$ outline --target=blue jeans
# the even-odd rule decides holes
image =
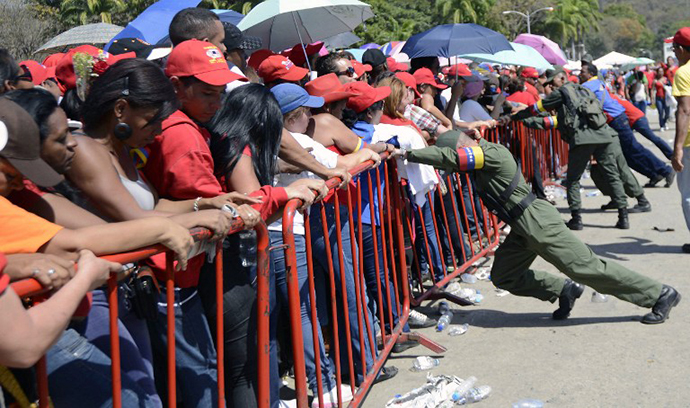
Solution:
[[[56,407],[112,407],[112,382],[111,367],[112,363],[110,357],[73,329],[67,329],[61,336],[55,345],[49,349],[46,356],[49,380],[49,389],[51,400]],[[157,395],[152,395],[143,388],[123,371],[121,376],[122,386],[122,407],[157,408],[162,406],[161,401]],[[123,363],[127,352],[123,347],[122,359]]]
[[[187,407],[204,407],[217,406],[217,356],[213,341],[199,295],[196,288],[175,288],[174,304],[175,320],[176,372],[178,399],[178,403]],[[167,395],[167,305],[165,284],[161,284],[161,292],[158,298],[158,311],[157,320],[149,322],[149,327],[156,365],[156,382],[162,396]]]
[[[151,400],[161,403],[155,387],[152,353],[150,339],[146,321],[138,318],[132,310],[131,304],[124,294],[122,284],[118,288],[118,331],[120,340],[121,360],[121,375],[130,379],[136,383],[149,395]],[[106,293],[99,289],[93,291],[93,300],[91,309],[84,320],[72,325],[74,329],[102,352],[110,356],[109,308]]]
[[[304,235],[295,235],[295,250],[297,262],[297,275],[299,287],[301,322],[306,374],[309,386],[315,395],[317,395],[317,383],[314,346],[313,328],[310,316],[311,310],[311,303],[309,297],[309,290],[306,245]],[[289,315],[287,279],[286,271],[285,254],[284,250],[276,250],[271,252],[271,261],[274,269],[278,301],[278,308],[272,308],[272,313],[277,314],[276,318],[285,317]],[[327,392],[336,386],[335,376],[330,361],[326,356],[324,343],[320,325],[317,324],[323,391]],[[271,246],[278,246],[283,245],[282,233],[277,231],[270,231]],[[317,294],[317,296],[328,296],[327,292]]]
[[[646,117],[640,117],[633,125],[633,129],[652,142],[656,146],[658,147],[667,159],[671,159],[673,151],[669,145],[662,139],[653,132]]]
[[[378,307],[382,307],[383,311],[385,326],[389,333],[399,323],[398,302],[392,275],[393,271],[387,268],[387,266],[384,262],[382,245],[386,244],[382,239],[381,229],[380,226],[376,226],[377,246],[377,250],[374,249],[373,238],[373,230],[371,224],[362,224],[362,248],[364,264],[364,273],[368,295],[368,304],[371,314],[378,316],[377,312]],[[390,327],[388,316],[389,308],[393,318],[393,327]],[[378,287],[379,283],[381,288],[381,298],[382,303],[378,303]],[[375,261],[375,257],[378,257],[379,270],[377,275]],[[409,325],[405,324],[403,328],[403,332],[410,332]],[[389,294],[386,293],[386,283],[389,287]],[[391,300],[391,307],[388,303],[389,295]],[[387,273],[388,279],[385,278]]]
[[[462,214],[458,209],[456,200],[456,206],[453,205],[452,194],[457,194],[458,190],[455,182],[451,179],[452,183],[447,183],[448,178],[444,176],[444,180],[447,184],[448,192],[442,196],[442,202],[446,213],[449,231],[446,231],[443,216],[441,209],[441,198],[439,198],[438,193],[434,194],[435,201],[437,224],[440,230],[441,244],[447,266],[453,266],[453,261],[451,255],[451,246],[459,266],[471,257],[470,248],[464,234],[465,230],[463,224],[464,220]],[[465,255],[463,259],[463,249]],[[460,229],[458,232],[458,224]]]
[[[659,117],[659,123],[661,128],[665,127],[667,121],[670,115],[670,108],[667,104],[665,98],[656,97],[656,101],[655,101]]]
[[[637,108],[643,112],[643,114],[646,114],[646,108],[647,104],[645,100],[641,101],[633,101],[633,105]]]
[[[373,329],[374,319],[367,307],[362,311],[366,311],[372,330],[371,336],[367,336],[364,318],[358,314],[356,302],[356,292],[351,241],[347,208],[340,205],[340,226],[335,223],[335,207],[331,204],[316,204],[310,208],[310,226],[315,269],[318,269],[323,279],[328,282],[328,263],[324,233],[321,220],[321,205],[325,206],[329,243],[333,259],[334,275],[338,308],[338,328],[340,351],[340,357],[344,372],[348,359],[344,319],[342,319],[342,306],[345,301],[342,297],[341,274],[345,281],[345,289],[348,305],[347,315],[349,319],[352,351],[353,355],[356,383],[359,384],[363,379],[362,373],[365,368],[367,373],[373,364],[372,351],[376,351]],[[329,316],[326,302],[317,301],[318,315],[324,317]],[[365,362],[366,366],[362,367],[360,340],[360,330],[363,330]],[[342,232],[342,249],[338,248],[336,233],[338,229]],[[339,259],[339,253],[343,254],[344,271],[340,270]]]
[[[420,220],[419,212],[412,198],[415,224],[415,248],[422,274],[429,272],[429,257],[434,270],[434,282],[444,278],[444,273],[439,244],[433,222],[433,218],[431,212],[432,203],[427,200],[421,208],[423,220]],[[426,245],[428,243],[430,253],[428,255]],[[426,233],[427,240],[425,243],[424,235]]]
[[[659,175],[666,176],[672,171],[671,167],[665,164],[636,140],[632,130],[629,125],[627,115],[623,113],[612,120],[609,124],[618,133],[623,153],[630,168],[651,179]]]

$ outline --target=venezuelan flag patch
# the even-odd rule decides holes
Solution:
[[[457,149],[458,159],[458,167],[459,171],[470,171],[483,168],[484,164],[484,157],[483,150],[478,146],[474,146],[470,147],[465,147]]]

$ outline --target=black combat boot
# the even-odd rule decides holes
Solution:
[[[646,195],[642,194],[636,198],[638,202],[632,209],[629,210],[630,213],[632,213],[651,212],[652,209],[651,204],[645,196]]]
[[[565,223],[570,230],[582,230],[583,228],[583,224],[579,209],[575,211],[571,211],[571,215],[572,219]]]
[[[620,208],[622,209],[618,209],[618,221],[615,227],[621,229],[628,229],[630,228],[628,216],[628,209],[626,208]]]

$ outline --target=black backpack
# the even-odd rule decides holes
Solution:
[[[593,92],[586,88],[580,85],[566,86],[561,87],[564,99],[564,103],[567,113],[564,118],[563,126],[570,129],[589,128],[597,130],[603,127],[607,122],[607,118],[605,114],[601,103]]]

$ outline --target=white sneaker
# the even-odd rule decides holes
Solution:
[[[279,403],[279,408],[297,408],[297,400],[295,399],[293,400],[280,400]]]
[[[312,404],[312,408],[329,408],[338,407],[338,398],[336,386],[329,391],[323,394],[324,407],[319,406],[319,401],[318,397],[315,397]],[[353,400],[353,395],[350,386],[343,384],[341,385],[342,405],[344,406]]]
[[[435,326],[438,322],[434,319],[432,319],[425,315],[421,313],[411,309],[409,317],[408,323],[411,328],[425,328]]]

